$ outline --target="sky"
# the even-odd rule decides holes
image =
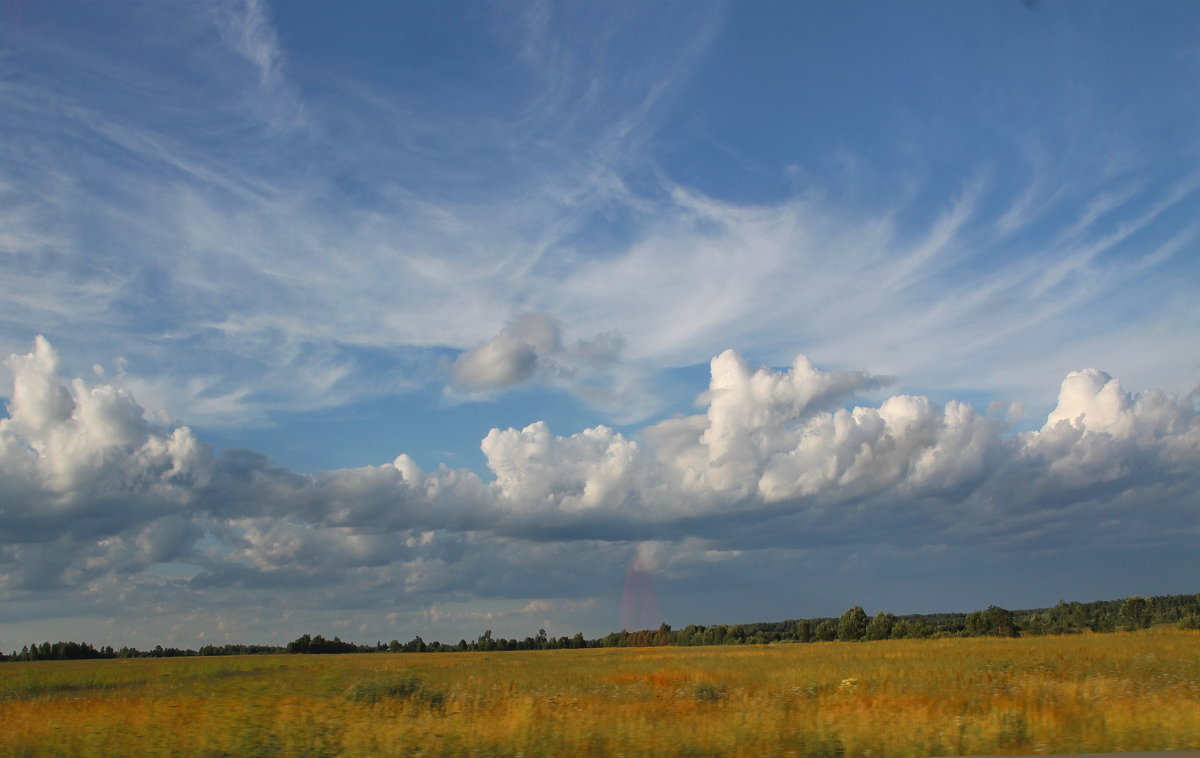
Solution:
[[[586,633],[836,615],[852,605],[902,614],[1200,591],[1200,4],[1177,2],[424,3],[214,1],[167,3],[2,0],[0,4],[0,357],[0,651],[58,638],[143,646],[286,642],[308,632],[365,642]]]

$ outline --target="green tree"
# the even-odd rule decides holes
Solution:
[[[983,636],[988,633],[987,620],[985,614],[981,611],[975,611],[967,615],[965,622],[965,631],[970,636]]]
[[[807,620],[800,620],[792,622],[792,627],[790,632],[791,638],[799,642],[807,643],[813,641],[814,631],[813,624]]]
[[[1043,615],[1034,613],[1030,615],[1023,620],[1021,625],[1025,633],[1035,635],[1043,635],[1047,633],[1048,620]]]
[[[303,635],[287,645],[287,652],[303,654],[310,652],[312,643],[312,639],[308,633]]]
[[[895,616],[891,614],[886,614],[881,611],[866,625],[864,636],[866,640],[871,641],[883,640],[888,639],[892,635],[896,621]]]
[[[814,641],[831,641],[837,638],[838,628],[836,624],[831,620],[826,619],[820,622],[814,630]]]
[[[1072,627],[1078,631],[1090,626],[1087,610],[1083,604],[1077,601],[1070,603],[1071,614],[1070,618]]]
[[[1122,606],[1121,613],[1127,629],[1131,631],[1138,629],[1149,627],[1149,614],[1146,600],[1138,596],[1131,596],[1125,600]]]
[[[990,605],[984,613],[987,620],[988,634],[997,636],[1010,637],[1019,636],[1019,631],[1012,612],[1008,610],[995,605]]]
[[[672,644],[674,640],[671,627],[668,623],[663,622],[653,636],[652,640],[652,644],[656,646],[663,646]]]
[[[482,651],[493,651],[496,647],[496,643],[492,636],[492,630],[488,629],[477,639],[477,648]]]
[[[837,629],[837,636],[840,641],[858,641],[862,639],[865,633],[869,620],[861,606],[855,606],[843,613],[840,618]]]
[[[1092,631],[1103,633],[1114,632],[1116,629],[1115,620],[1110,614],[1101,612],[1094,616],[1091,627]]]

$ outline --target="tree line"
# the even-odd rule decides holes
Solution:
[[[900,639],[991,636],[1052,635],[1142,629],[1165,623],[1187,629],[1200,629],[1200,594],[1128,598],[1085,603],[1061,601],[1052,608],[1011,611],[994,605],[968,613],[911,614],[899,616],[881,611],[870,617],[861,606],[854,606],[839,616],[731,625],[690,625],[677,631],[664,623],[658,629],[613,632],[597,639],[586,639],[581,632],[571,637],[552,637],[543,629],[522,639],[496,638],[489,629],[474,640],[460,639],[457,643],[425,642],[419,635],[407,642],[360,644],[305,634],[285,646],[233,644],[203,646],[197,650],[158,646],[145,651],[130,647],[95,647],[87,643],[65,642],[32,644],[6,655],[0,652],[0,661],[27,661],[149,657],[209,656],[290,653],[294,654],[479,652],[620,647],[730,645],[839,641],[852,642]]]
[[[197,649],[157,646],[147,650],[124,646],[116,649],[111,646],[97,648],[86,642],[61,642],[52,643],[46,642],[24,646],[21,651],[13,651],[10,656],[0,653],[0,661],[77,660],[131,658],[159,658],[264,654],[287,653],[286,647],[275,645],[241,644],[206,645]]]

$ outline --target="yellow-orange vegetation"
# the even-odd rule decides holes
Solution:
[[[1141,633],[1016,639],[956,639],[796,645],[403,655],[283,656],[14,663],[0,665],[0,756],[534,756],[909,756],[1099,752],[1200,748],[1200,632],[1156,630]]]

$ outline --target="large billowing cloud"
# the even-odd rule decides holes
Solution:
[[[187,510],[208,485],[214,472],[210,455],[185,426],[172,430],[153,429],[143,416],[143,410],[129,392],[111,385],[88,386],[79,378],[64,386],[58,374],[58,356],[48,342],[39,336],[32,354],[11,357],[14,384],[6,420],[0,421],[0,452],[4,476],[0,480],[6,536],[10,542],[36,542],[68,532],[103,538]]]
[[[539,421],[521,429],[492,429],[481,441],[491,478],[460,469],[422,470],[405,454],[383,465],[308,475],[289,471],[248,450],[215,454],[186,428],[156,427],[127,389],[60,378],[55,350],[39,337],[31,354],[10,357],[14,386],[0,435],[0,591],[9,600],[128,597],[131,592],[209,593],[339,588],[338,603],[368,602],[369,592],[387,591],[400,605],[442,598],[585,597],[597,591],[597,574],[617,572],[636,544],[651,545],[661,571],[686,579],[744,559],[745,551],[796,551],[829,542],[913,551],[950,543],[980,551],[1040,549],[1048,538],[1069,544],[1101,529],[1116,530],[1155,523],[1172,534],[1195,534],[1200,502],[1200,417],[1194,400],[1152,390],[1130,395],[1110,376],[1089,368],[1064,379],[1057,406],[1039,430],[1020,433],[958,401],[940,405],[924,397],[896,395],[875,406],[855,405],[855,397],[890,381],[861,372],[827,372],[802,355],[786,370],[751,366],[733,350],[713,358],[705,414],[666,419],[629,438],[602,425],[560,437]]]

